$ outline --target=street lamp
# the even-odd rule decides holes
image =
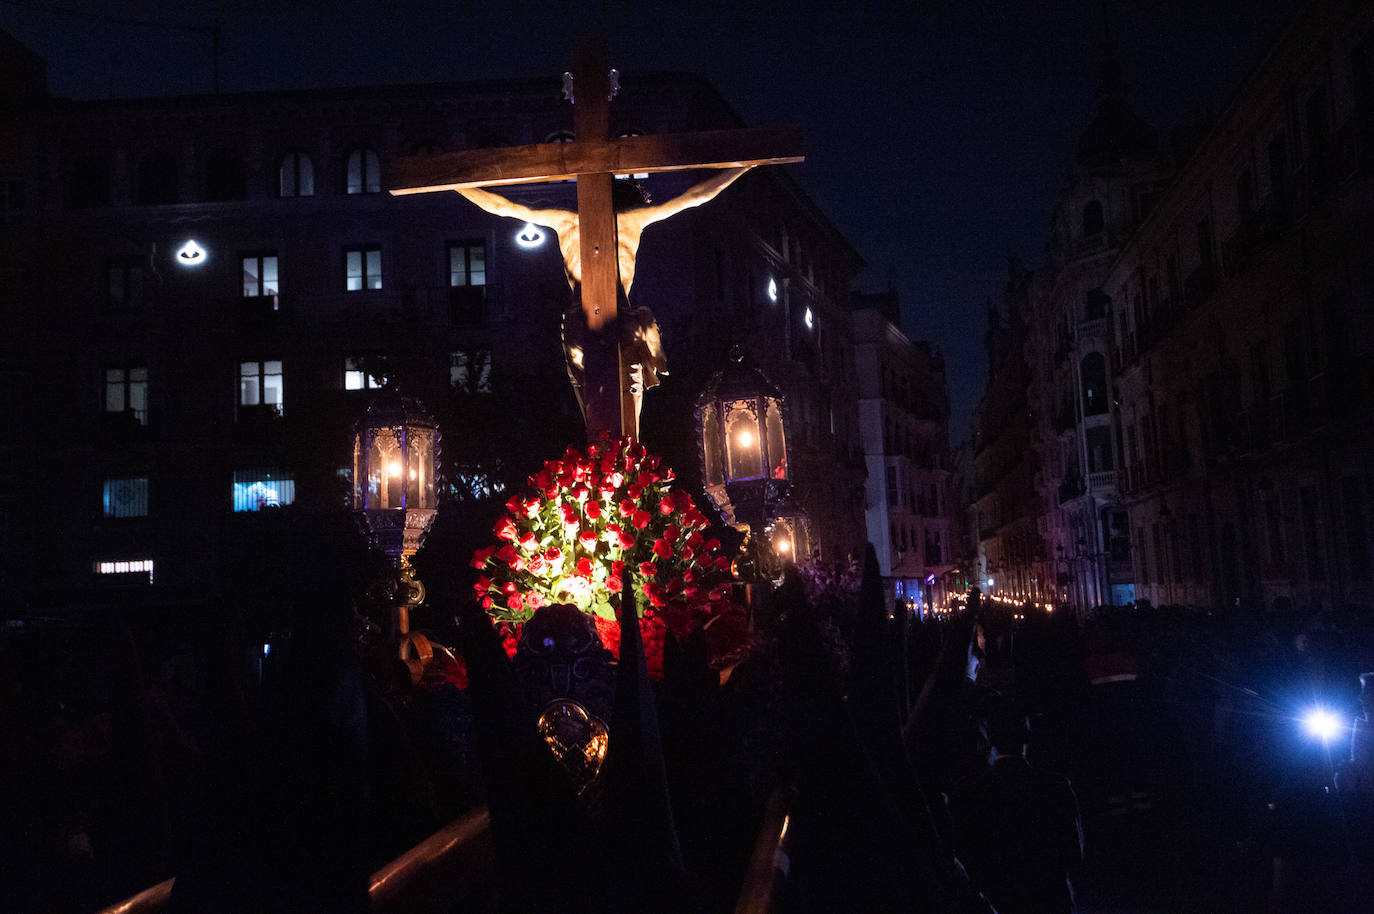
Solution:
[[[354,427],[352,508],[371,543],[388,557],[396,577],[389,588],[393,611],[389,638],[405,658],[410,608],[424,601],[424,586],[415,578],[409,560],[419,549],[437,512],[436,475],[440,450],[440,434],[436,423],[418,401],[387,388],[373,400]]]
[[[732,351],[728,367],[715,375],[696,402],[702,475],[705,492],[729,523],[745,530],[767,524],[771,511],[788,491],[790,472],[782,410],[783,396],[759,371],[744,366],[742,354],[737,347]]]

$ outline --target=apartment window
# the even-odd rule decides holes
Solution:
[[[96,574],[103,575],[111,575],[146,574],[148,583],[153,584],[154,563],[151,558],[146,559],[101,561],[93,562],[93,569]]]
[[[379,160],[375,150],[365,147],[359,147],[350,152],[347,159],[346,174],[346,193],[350,195],[380,193],[380,175]]]
[[[313,163],[308,154],[299,150],[293,150],[286,153],[279,163],[278,192],[282,198],[312,196],[314,192],[313,171]]]
[[[107,306],[110,310],[119,311],[135,310],[141,308],[144,302],[144,272],[142,258],[115,258],[107,261]]]
[[[385,375],[373,375],[365,366],[363,358],[349,357],[345,360],[344,373],[344,386],[346,390],[357,390],[376,389],[384,387],[387,379]]]
[[[276,469],[258,469],[233,472],[233,512],[250,512],[292,504],[295,500],[295,483],[292,474]]]
[[[128,478],[108,478],[103,481],[103,516],[109,518],[143,517],[148,515],[148,477],[132,477]]]
[[[467,241],[458,243],[452,243],[448,245],[449,265],[449,287],[481,287],[486,285],[486,264],[485,243],[480,241]]]
[[[277,296],[279,292],[278,258],[275,253],[253,253],[242,255],[242,291],[243,297]]]
[[[492,355],[489,349],[453,351],[450,356],[450,382],[453,388],[470,392],[481,393],[491,393],[491,379]]]
[[[22,221],[25,204],[24,182],[20,178],[0,176],[0,224],[15,224]]]
[[[269,407],[280,416],[283,410],[283,383],[282,362],[278,360],[269,361],[241,361],[239,405],[253,407],[259,406]]]
[[[382,289],[381,264],[381,246],[347,248],[345,252],[346,291],[377,290]]]
[[[176,159],[168,152],[156,152],[147,155],[140,161],[137,172],[137,203],[149,205],[172,204],[179,202],[178,171]]]
[[[106,368],[104,382],[104,401],[106,413],[132,413],[140,425],[147,425],[147,409],[148,379],[146,366],[123,366]]]

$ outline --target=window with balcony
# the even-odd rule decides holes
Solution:
[[[123,560],[98,560],[93,563],[93,571],[99,575],[146,575],[147,584],[152,584],[154,580],[154,562],[150,557],[145,559]]]
[[[344,361],[344,386],[346,390],[360,390],[379,389],[385,386],[387,379],[386,375],[378,365],[372,364],[372,360],[361,357],[347,357]]]
[[[104,374],[104,411],[108,414],[131,415],[139,425],[146,425],[148,420],[148,374],[146,366],[118,366],[106,368]]]
[[[345,291],[381,290],[382,286],[381,263],[381,247],[376,245],[352,247],[345,249]]]
[[[308,154],[300,150],[291,150],[284,155],[278,164],[278,194],[281,198],[314,196],[313,162]]]
[[[123,518],[148,516],[148,477],[129,477],[127,478],[105,478],[102,489],[103,503],[103,516],[107,518]]]
[[[1107,412],[1106,369],[1106,360],[1102,354],[1094,352],[1087,355],[1081,360],[1080,367],[1082,386],[1084,416],[1098,415]]]
[[[257,408],[280,415],[283,411],[283,363],[279,360],[267,360],[265,361],[243,361],[240,366],[240,386],[239,403],[240,407]]]
[[[372,194],[380,192],[380,168],[378,155],[375,150],[367,147],[360,147],[352,150],[348,155],[346,165],[346,193],[350,195],[361,194]]]

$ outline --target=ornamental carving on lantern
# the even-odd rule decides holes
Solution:
[[[440,433],[434,420],[416,400],[389,389],[375,398],[355,427],[353,446],[353,507],[373,544],[395,562],[404,562],[419,549],[437,511],[437,476],[440,452]]]

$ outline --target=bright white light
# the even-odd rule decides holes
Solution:
[[[398,461],[394,461],[389,464],[388,470],[391,476],[396,477],[400,476],[402,473],[402,464]]]
[[[736,436],[736,443],[742,448],[750,448],[754,443],[754,436],[751,430],[746,429],[739,432]]]
[[[205,261],[206,253],[194,240],[187,240],[177,253],[177,258],[178,262],[185,266],[196,266],[201,264]]]
[[[789,540],[782,538],[777,541],[775,548],[779,553],[788,553],[791,549],[791,544]]]
[[[990,577],[986,579],[986,586],[990,588],[994,586],[994,579]]]
[[[540,246],[545,241],[545,234],[540,228],[532,223],[526,223],[519,233],[515,236],[515,240],[518,245],[523,248],[532,248]]]
[[[804,316],[804,322],[807,329],[814,329],[814,316],[812,311],[809,307],[805,309]]]
[[[778,287],[775,279],[769,278],[767,291],[770,301],[775,302],[778,300]]]
[[[1303,721],[1305,728],[1310,735],[1327,742],[1336,736],[1343,729],[1341,721],[1334,713],[1325,708],[1318,706],[1308,710],[1304,716]]]

